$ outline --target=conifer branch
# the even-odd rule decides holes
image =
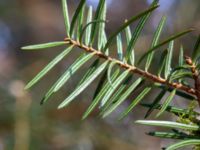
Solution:
[[[136,67],[129,64],[125,63],[121,61],[106,55],[99,50],[94,49],[93,47],[89,47],[83,44],[79,43],[79,42],[69,38],[65,38],[65,41],[71,45],[73,45],[82,49],[87,52],[92,53],[97,56],[106,60],[111,61],[109,62],[114,62],[119,66],[124,69],[129,70],[132,72],[140,75],[151,81],[163,84],[173,88],[181,90],[187,93],[192,94],[192,95],[196,96],[198,95],[196,94],[200,92],[198,90],[184,85],[180,83],[174,82],[172,82],[172,83],[165,79],[161,77],[159,77],[155,75],[140,69]]]

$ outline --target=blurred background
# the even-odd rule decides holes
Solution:
[[[124,120],[120,122],[116,119],[117,116],[126,105],[122,106],[114,113],[110,117],[103,119],[98,118],[98,109],[86,120],[81,122],[81,117],[91,101],[93,90],[96,86],[95,82],[85,91],[67,108],[60,110],[56,109],[60,101],[64,99],[75,86],[80,77],[81,71],[82,73],[88,68],[86,66],[68,82],[66,86],[46,104],[40,107],[40,101],[44,94],[60,75],[74,60],[78,53],[78,51],[71,54],[55,68],[42,81],[29,91],[23,90],[25,84],[31,79],[53,58],[59,53],[62,48],[39,51],[34,51],[25,52],[20,50],[20,47],[31,44],[63,40],[65,35],[61,4],[61,0],[0,0],[0,150],[157,150],[173,141],[166,140],[162,140],[145,135],[145,132],[156,129],[147,127],[135,125],[133,121],[144,118],[145,109],[139,106]],[[154,30],[162,15],[166,15],[168,19],[162,39],[172,34],[192,27],[195,31],[176,41],[176,48],[175,53],[179,51],[180,44],[183,44],[186,54],[190,54],[196,38],[200,31],[200,0],[160,0],[160,7],[155,11],[146,25],[144,30],[136,46],[137,55],[141,55],[148,48],[151,41]],[[109,22],[106,30],[108,34],[114,31],[127,19],[148,7],[152,0],[106,0],[108,7],[108,14],[107,18]],[[67,0],[71,17],[79,1],[79,0]],[[87,0],[87,4],[96,7],[98,0]],[[144,100],[151,101],[154,94],[153,92]],[[160,119],[169,119],[174,120],[173,116],[167,115]],[[177,100],[176,105],[183,107],[186,106]],[[159,62],[155,60],[155,67]],[[174,59],[177,59],[175,54]]]

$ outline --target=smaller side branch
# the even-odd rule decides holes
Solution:
[[[167,86],[181,90],[192,95],[197,96],[197,92],[196,89],[189,87],[186,86],[180,83],[171,83],[167,81],[167,80],[157,76],[145,71],[140,69],[136,67],[123,62],[111,57],[106,55],[99,50],[97,50],[91,47],[89,47],[69,38],[65,38],[65,41],[69,42],[69,44],[72,44],[80,48],[81,49],[85,50],[87,52],[93,53],[97,56],[106,60],[113,61],[122,68],[129,70],[132,72],[140,75],[151,81],[167,85]],[[200,97],[200,92],[199,95]]]
[[[199,72],[196,68],[196,65],[195,64],[189,56],[185,56],[186,63],[191,66],[191,71],[193,75],[194,82],[194,86],[196,91],[195,95],[196,95],[198,103],[199,103],[199,107],[200,105],[200,83]]]

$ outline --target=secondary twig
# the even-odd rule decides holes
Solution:
[[[191,71],[193,75],[194,83],[194,88],[195,86],[197,100],[200,106],[200,85],[199,72],[196,68],[195,62],[194,64],[192,60],[189,56],[185,56],[186,63],[191,66]]]
[[[152,81],[155,82],[167,85],[167,86],[181,90],[187,93],[192,94],[192,95],[197,96],[197,93],[199,93],[199,97],[200,97],[200,93],[195,89],[184,85],[180,83],[171,83],[167,80],[161,77],[159,77],[150,73],[140,69],[136,67],[123,62],[111,57],[106,55],[99,50],[97,50],[91,47],[89,47],[85,45],[81,44],[77,41],[73,40],[69,38],[65,38],[65,41],[68,41],[70,45],[71,44],[72,44],[86,51],[86,52],[90,52],[94,53],[97,56],[106,60],[113,61],[117,62],[116,63],[116,64],[125,69],[127,69],[134,73],[138,74],[146,78],[147,79]]]

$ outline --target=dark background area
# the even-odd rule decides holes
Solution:
[[[64,40],[65,34],[61,4],[61,0],[0,0],[0,105],[0,150],[145,150],[157,150],[173,141],[159,139],[147,136],[144,133],[153,128],[135,125],[133,121],[144,118],[145,109],[139,106],[124,120],[119,122],[116,118],[119,113],[126,105],[121,106],[118,110],[106,119],[102,119],[98,118],[98,110],[93,113],[91,117],[84,121],[81,121],[81,116],[88,106],[91,100],[94,89],[96,86],[95,82],[88,88],[68,107],[61,110],[57,110],[57,105],[73,90],[80,78],[80,74],[86,70],[88,66],[85,66],[68,82],[66,86],[47,103],[43,106],[39,105],[41,98],[49,88],[66,68],[73,62],[79,51],[75,51],[72,53],[46,76],[42,81],[29,91],[23,90],[25,84],[33,77],[53,58],[63,50],[59,48],[39,51],[23,52],[20,47],[27,45],[46,42]],[[167,24],[162,35],[162,39],[177,32],[182,31],[188,28],[195,28],[195,31],[176,41],[174,60],[176,60],[181,43],[184,46],[185,52],[189,55],[194,44],[195,39],[200,32],[200,0],[160,0],[160,8],[154,12],[147,24],[135,48],[136,52],[138,56],[148,49],[154,30],[162,15],[167,15]],[[109,22],[106,30],[108,34],[114,31],[127,19],[148,7],[151,0],[107,0],[108,6],[108,14],[107,18]],[[70,15],[72,15],[79,1],[80,0],[68,0]],[[177,98],[174,104],[181,107],[185,107],[184,103]],[[96,6],[98,0],[88,0],[86,4]],[[144,101],[151,101],[155,93],[151,93]],[[173,116],[165,115],[162,119],[169,119],[174,120]],[[154,61],[156,67],[158,64],[159,55]],[[135,24],[131,27],[134,29]]]

